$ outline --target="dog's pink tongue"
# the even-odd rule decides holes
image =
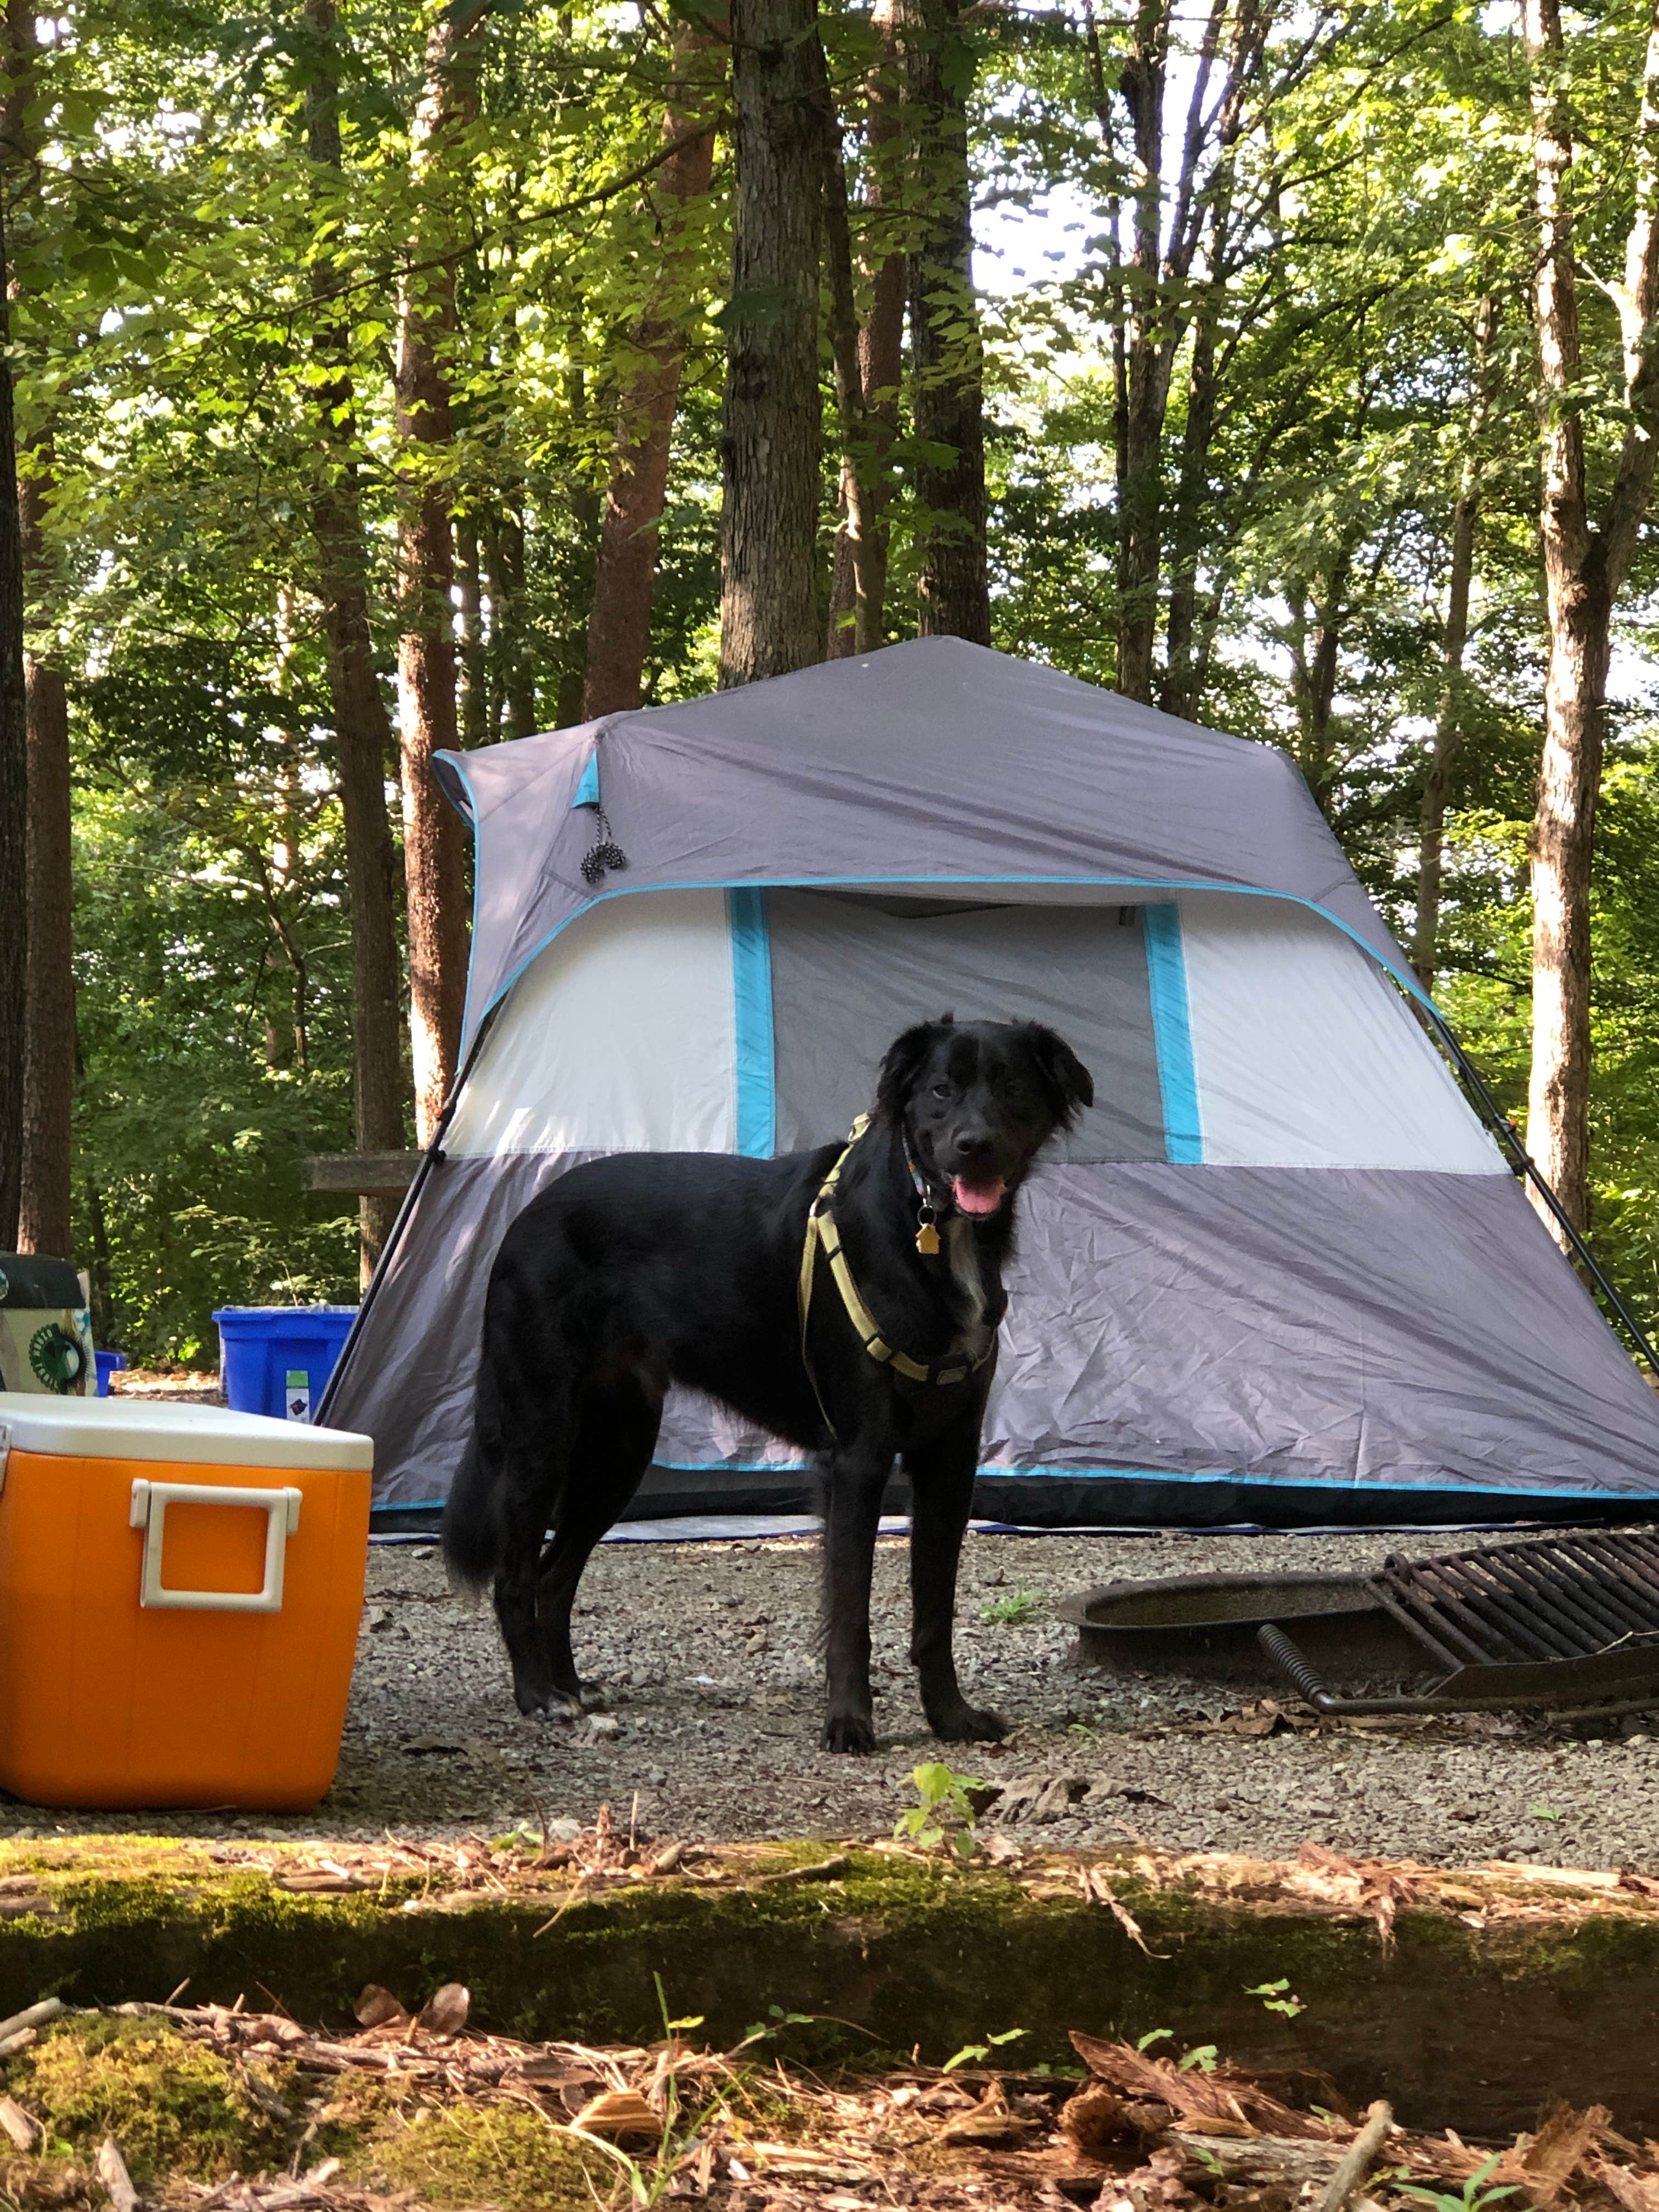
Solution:
[[[994,1212],[1001,1203],[1005,1192],[1005,1182],[1000,1178],[985,1184],[973,1185],[959,1176],[953,1179],[953,1191],[956,1205],[963,1213],[975,1216],[988,1216]]]

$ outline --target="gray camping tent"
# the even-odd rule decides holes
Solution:
[[[1020,1249],[985,1436],[980,1510],[1025,1522],[1416,1522],[1638,1511],[1659,1493],[1659,1405],[1545,1230],[1408,1001],[1418,987],[1289,759],[1275,750],[1200,730],[1059,674],[950,639],[927,639],[696,700],[440,759],[445,787],[473,827],[477,890],[462,1080],[337,1371],[324,1417],[375,1436],[380,1506],[428,1510],[443,1498],[468,1425],[483,1284],[504,1227],[534,1193],[582,1159],[649,1147],[767,1155],[836,1138],[866,1103],[884,1046],[912,1019],[1035,1015],[1060,1027],[1095,1073],[1098,1104],[1023,1194]],[[807,1488],[797,1458],[704,1401],[672,1399],[640,1511],[792,1506]]]

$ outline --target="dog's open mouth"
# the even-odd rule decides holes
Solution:
[[[975,1183],[961,1176],[953,1178],[952,1188],[955,1203],[958,1210],[965,1215],[985,1217],[994,1213],[1002,1202],[1006,1190],[1005,1182],[1000,1177]]]

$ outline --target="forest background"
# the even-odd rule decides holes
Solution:
[[[432,787],[428,757],[929,630],[956,631],[1293,754],[1351,859],[1508,1109],[1530,1139],[1638,1312],[1659,1318],[1659,724],[1651,639],[1658,40],[1650,9],[1455,0],[301,0],[241,13],[150,0],[40,16],[9,0],[3,161],[28,689],[9,709],[0,669],[0,783],[27,736],[27,989],[17,966],[0,1206],[21,1195],[22,1248],[71,1251],[92,1274],[96,1338],[143,1360],[209,1358],[214,1304],[353,1298],[388,1204],[307,1192],[304,1158],[423,1141],[451,1078],[467,899],[464,842]]]

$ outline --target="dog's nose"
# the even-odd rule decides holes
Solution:
[[[986,1159],[994,1152],[994,1141],[989,1133],[983,1130],[957,1131],[953,1139],[953,1149],[957,1158],[966,1164]]]

